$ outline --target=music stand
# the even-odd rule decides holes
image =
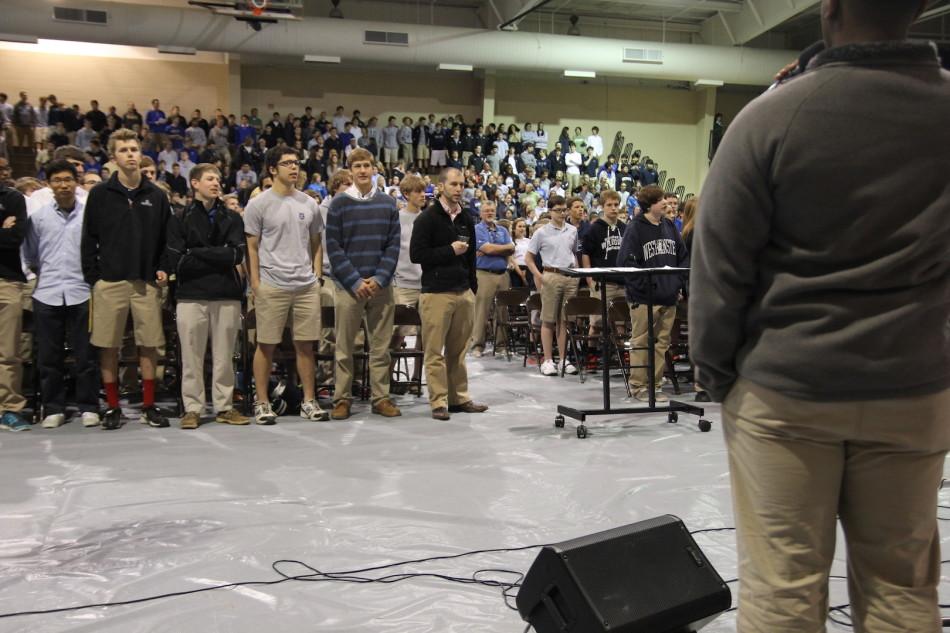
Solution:
[[[709,432],[712,423],[702,418],[705,410],[692,404],[671,400],[663,406],[657,406],[655,398],[655,343],[653,308],[653,277],[663,275],[681,275],[690,269],[675,267],[649,268],[617,267],[611,268],[559,268],[562,274],[574,278],[591,277],[599,282],[602,310],[601,335],[601,349],[603,372],[603,409],[582,409],[561,405],[557,407],[558,414],[555,418],[555,427],[563,429],[566,417],[580,421],[575,430],[578,438],[586,438],[588,434],[585,423],[587,416],[667,412],[669,423],[678,423],[678,412],[700,416],[698,427],[703,432]],[[648,356],[647,367],[649,390],[649,406],[611,408],[609,385],[610,322],[608,317],[606,281],[615,281],[617,277],[631,277],[642,276],[647,278],[647,350]]]

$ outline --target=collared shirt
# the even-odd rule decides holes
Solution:
[[[27,234],[22,249],[24,261],[38,269],[38,281],[33,297],[42,303],[53,306],[74,305],[81,304],[89,299],[90,289],[83,277],[81,262],[80,246],[84,213],[84,201],[77,198],[74,209],[67,214],[59,208],[55,200],[37,209],[29,218]]]
[[[478,252],[485,244],[507,245],[512,243],[509,233],[504,227],[497,224],[489,225],[483,221],[475,225],[476,249],[476,266],[478,270],[496,271],[506,271],[508,256],[502,255],[489,255]]]
[[[577,229],[566,222],[559,229],[551,222],[537,230],[531,238],[527,251],[535,255],[540,254],[544,266],[561,268],[572,267],[577,263],[575,255],[578,249],[578,236]]]
[[[461,212],[462,208],[460,204],[458,204],[451,206],[443,196],[441,199],[440,197],[440,202],[443,207],[452,220],[454,221],[458,214]]]
[[[346,195],[347,195],[358,200],[370,200],[376,195],[377,191],[375,180],[370,190],[370,191],[365,194],[361,193],[357,186],[354,184],[350,185],[345,191]]]

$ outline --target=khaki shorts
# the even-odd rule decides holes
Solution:
[[[287,290],[270,286],[262,282],[255,293],[256,329],[257,342],[265,344],[279,344],[282,340],[283,331],[289,316],[292,320],[293,341],[316,341],[321,339],[321,310],[320,287],[318,283],[296,290]]]
[[[542,279],[541,300],[542,304],[541,313],[541,319],[543,323],[553,323],[565,320],[564,309],[567,300],[577,295],[578,279],[553,272],[543,272]]]
[[[431,157],[430,166],[445,166],[447,158],[447,150],[431,150]]]
[[[90,341],[92,345],[102,348],[117,348],[121,346],[130,308],[132,315],[135,344],[144,347],[161,347],[165,342],[162,324],[162,293],[158,286],[152,282],[126,280],[114,282],[99,280],[92,289],[92,302],[90,330],[91,334]]]
[[[388,164],[392,164],[398,162],[398,147],[396,148],[383,148],[384,162]]]
[[[429,146],[421,144],[416,146],[416,160],[427,160],[430,156],[430,151]]]
[[[412,306],[419,310],[419,305],[421,290],[417,289],[402,288],[394,286],[394,303],[397,305],[405,305]],[[397,334],[404,337],[417,334],[419,328],[415,326],[396,326]]]

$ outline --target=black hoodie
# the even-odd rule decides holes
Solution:
[[[186,209],[181,219],[173,216],[169,219],[166,255],[166,268],[170,274],[174,273],[176,277],[175,287],[177,300],[241,300],[243,296],[243,284],[236,270],[236,266],[244,261],[246,246],[243,221],[240,215],[227,209],[219,200],[215,202],[213,223],[208,210],[197,200]]]
[[[645,214],[641,214],[628,224],[623,236],[616,264],[621,267],[656,268],[665,266],[676,267],[689,267],[689,255],[680,235],[672,221],[665,217],[661,219],[659,225],[655,225],[646,218]],[[652,277],[653,282],[652,299],[653,305],[674,306],[677,302],[680,289],[685,288],[688,273],[681,275],[657,275]],[[628,276],[626,280],[626,299],[632,304],[644,304],[648,302],[647,276]]]
[[[91,286],[101,279],[107,281],[138,280],[154,282],[164,254],[166,238],[166,225],[171,213],[168,198],[162,190],[143,177],[137,189],[129,190],[120,183],[116,171],[110,179],[95,186],[90,192],[85,206],[81,245],[82,270],[86,282]]]

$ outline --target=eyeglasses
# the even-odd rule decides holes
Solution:
[[[299,161],[295,160],[287,160],[277,163],[278,167],[283,167],[287,168],[298,165]]]
[[[54,178],[49,180],[50,185],[62,185],[74,183],[76,180],[72,177],[64,177],[62,178]]]

